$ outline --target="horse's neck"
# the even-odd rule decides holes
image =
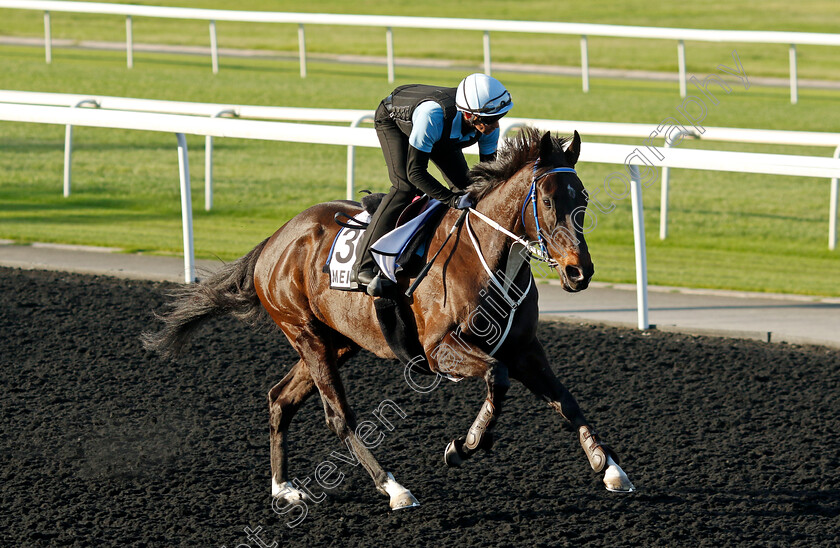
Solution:
[[[523,169],[507,181],[499,185],[480,201],[476,209],[512,233],[520,235],[525,231],[520,219],[521,209],[530,185],[529,171]],[[512,241],[510,237],[492,227],[476,216],[471,216],[470,224],[477,238],[486,261],[491,270],[495,272],[499,266],[507,257]],[[482,269],[481,265],[476,265]]]

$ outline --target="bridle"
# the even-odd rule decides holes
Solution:
[[[525,224],[525,211],[529,201],[532,203],[532,208],[539,248],[537,254],[532,251],[533,245],[527,246],[532,258],[546,263],[552,268],[558,267],[558,263],[550,255],[540,226],[537,208],[537,198],[536,183],[541,179],[553,173],[571,173],[576,174],[575,169],[568,167],[557,167],[549,170],[543,173],[538,176],[539,158],[534,162],[532,183],[528,194],[527,194],[521,210],[521,217],[523,228]]]
[[[549,253],[547,245],[540,226],[537,208],[537,198],[536,183],[541,179],[553,173],[576,173],[575,169],[568,167],[556,167],[537,175],[539,159],[534,162],[532,182],[521,209],[521,217],[523,228],[525,224],[525,211],[530,201],[532,205],[532,211],[536,227],[537,239],[536,244],[514,234],[500,225],[492,219],[470,207],[468,213],[476,216],[496,230],[503,233],[522,245],[527,251],[529,258],[546,263],[551,268],[556,268],[559,264]],[[468,234],[485,269],[493,280],[493,274],[480,251],[477,240],[469,224],[469,214],[466,221]]]

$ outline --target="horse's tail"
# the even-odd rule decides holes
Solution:
[[[246,255],[231,263],[225,264],[222,268],[200,283],[183,286],[169,294],[176,299],[167,305],[168,309],[165,313],[156,315],[164,324],[162,329],[156,332],[145,332],[140,336],[145,348],[154,351],[167,358],[172,358],[179,355],[197,328],[209,319],[230,314],[250,325],[256,325],[263,317],[265,310],[258,298],[254,283],[254,272],[256,263],[269,238],[267,238]]]

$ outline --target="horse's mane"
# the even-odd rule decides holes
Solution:
[[[480,200],[494,188],[509,179],[524,166],[538,158],[542,133],[536,128],[529,126],[524,128],[512,138],[506,138],[498,151],[495,161],[480,163],[474,166],[469,173],[469,177],[472,182],[467,190],[476,200]],[[569,140],[568,138],[559,138],[551,136],[552,149],[556,153],[562,153],[563,147]]]

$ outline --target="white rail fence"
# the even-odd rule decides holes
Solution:
[[[47,64],[52,60],[51,12],[62,12],[119,15],[126,17],[126,45],[127,67],[133,67],[133,43],[132,16],[208,21],[213,72],[218,72],[218,50],[215,21],[224,21],[285,24],[297,24],[301,78],[306,76],[306,52],[305,25],[363,26],[384,28],[386,32],[387,71],[389,82],[394,82],[395,66],[393,47],[393,28],[435,29],[444,30],[479,31],[483,32],[484,71],[490,75],[492,70],[490,32],[524,33],[580,36],[582,88],[586,93],[589,89],[588,36],[628,38],[677,40],[680,94],[686,96],[686,70],[685,41],[779,44],[787,44],[789,48],[790,91],[791,103],[798,103],[797,64],[796,45],[840,46],[840,34],[775,31],[751,31],[624,26],[599,24],[477,19],[275,12],[220,10],[45,0],[0,0],[0,8],[35,10],[44,12],[45,52]]]
[[[179,114],[199,116],[265,120],[323,122],[342,122],[351,123],[355,127],[372,117],[374,111],[350,109],[321,109],[221,104],[155,100],[104,96],[0,90],[0,103],[10,103],[53,106],[90,107],[105,110],[146,112],[165,114]],[[213,202],[213,136],[207,135],[205,141],[205,209],[210,212]],[[72,150],[72,126],[68,125],[65,142],[64,195],[70,196],[72,182],[71,162]],[[347,199],[353,199],[353,176],[348,179]],[[347,148],[352,152],[353,144]]]
[[[373,128],[333,127],[326,133],[320,125],[228,119],[130,111],[107,111],[95,109],[0,103],[0,120],[9,121],[154,131],[174,133],[177,137],[181,196],[185,275],[185,281],[189,283],[195,280],[191,192],[186,141],[183,134],[351,146],[379,147]],[[672,149],[657,165],[678,168],[833,178],[840,178],[840,160],[831,158],[751,153]],[[581,161],[626,165],[630,176],[630,190],[632,207],[637,285],[638,328],[645,329],[649,327],[645,238],[642,205],[642,181],[639,166],[631,160],[639,158],[639,149],[631,145],[588,143],[582,150]]]
[[[113,110],[123,110],[216,117],[223,116],[253,119],[349,123],[353,128],[373,119],[373,111],[354,109],[325,109],[214,104],[69,94],[10,91],[0,90],[0,102],[62,106],[85,106]],[[683,136],[694,139],[730,142],[834,147],[834,158],[840,157],[840,133],[813,132],[732,128],[705,127],[702,134],[696,129],[669,136],[662,126],[652,133],[649,124],[640,124],[580,121],[566,121],[504,117],[501,122],[503,135],[526,124],[552,131],[571,134],[575,129],[584,135],[643,138],[648,145],[655,138],[664,140],[664,147],[670,149]],[[830,251],[837,248],[838,194],[838,179],[834,178],[830,181],[828,243]],[[205,210],[211,210],[213,201],[213,136],[206,136],[205,143]],[[660,239],[666,239],[668,228],[668,210],[670,179],[670,168],[663,165],[660,205]],[[71,187],[72,126],[67,125],[65,142],[64,195],[69,196]],[[346,199],[354,199],[355,175],[355,146],[348,145]]]

